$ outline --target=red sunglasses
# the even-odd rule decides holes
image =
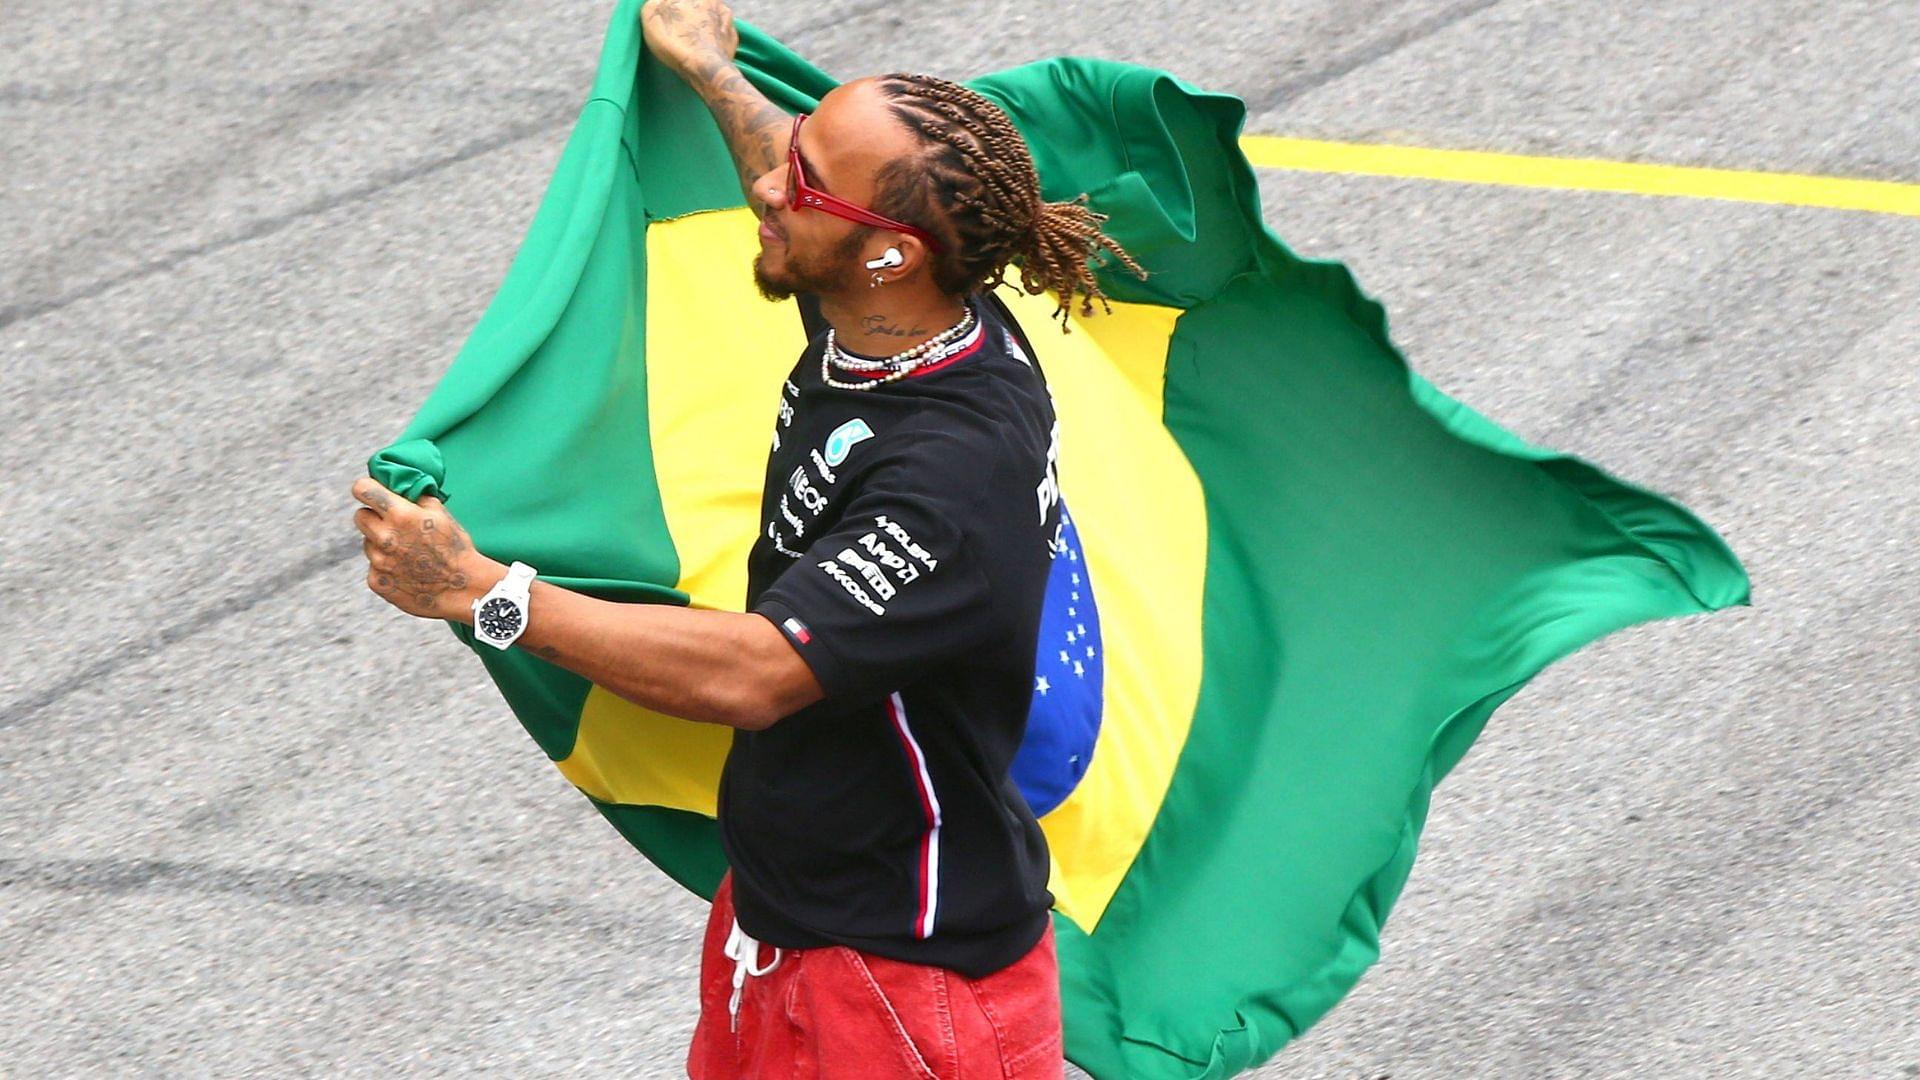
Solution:
[[[786,194],[788,205],[797,210],[812,208],[853,222],[904,233],[917,237],[936,255],[942,251],[940,243],[925,230],[886,217],[847,201],[808,186],[798,151],[798,131],[809,114],[797,113],[790,136],[788,160],[789,170]]]

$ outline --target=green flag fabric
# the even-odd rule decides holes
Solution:
[[[1681,506],[1572,457],[1526,443],[1415,375],[1388,336],[1383,312],[1340,263],[1297,258],[1262,222],[1254,176],[1237,143],[1245,106],[1145,67],[1065,57],[983,76],[969,84],[1005,107],[1030,142],[1048,200],[1084,194],[1150,276],[1099,270],[1115,310],[1073,319],[1069,336],[1047,323],[1053,300],[1001,291],[1032,337],[1062,424],[1059,490],[1073,533],[1049,586],[1029,734],[1014,771],[1050,839],[1068,1056],[1099,1079],[1222,1077],[1262,1062],[1328,1012],[1377,956],[1382,923],[1409,874],[1433,786],[1459,761],[1494,710],[1546,665],[1618,627],[1747,603],[1747,576],[1718,535]],[[636,0],[620,2],[593,86],[518,255],[471,337],[406,430],[368,462],[372,476],[408,498],[439,494],[489,556],[531,562],[547,581],[615,601],[740,609],[781,382],[806,343],[793,305],[762,301],[749,272],[758,241],[722,139],[701,101],[643,50]],[[714,824],[714,792],[731,731],[655,714],[528,653],[475,645],[468,627],[454,623],[539,747],[624,836],[677,881],[708,897],[725,867]],[[737,62],[781,108],[808,111],[835,81],[745,23]]]

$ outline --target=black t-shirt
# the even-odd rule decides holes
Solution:
[[[736,731],[719,790],[719,821],[742,928],[769,944],[801,949],[836,944],[981,977],[1023,956],[1042,936],[1051,906],[1046,840],[1009,770],[1023,735],[1035,679],[1035,646],[1052,553],[1058,540],[1057,425],[1049,392],[1020,327],[991,294],[972,296],[978,327],[910,376],[862,390],[832,388],[820,377],[826,325],[811,297],[800,298],[810,344],[781,390],[762,503],[760,535],[750,554],[746,606],[781,629],[817,677],[827,697],[760,732]],[[835,369],[838,382],[864,377]]]

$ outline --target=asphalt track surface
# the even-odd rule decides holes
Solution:
[[[544,760],[445,628],[405,617],[367,591],[347,486],[432,387],[506,270],[587,87],[609,6],[529,2],[75,4],[14,0],[0,25],[0,705],[0,1075],[677,1075],[693,1020],[699,904],[639,859]],[[1258,1075],[1275,1077],[1920,1076],[1920,363],[1920,219],[1828,210],[1272,171],[1262,177],[1267,217],[1298,252],[1348,260],[1419,371],[1512,430],[1684,501],[1723,532],[1753,574],[1754,607],[1627,629],[1551,667],[1499,711],[1472,753],[1437,792],[1421,855],[1373,969],[1347,1001]],[[743,3],[739,10],[842,77],[903,67],[962,77],[1061,52],[1138,60],[1249,101],[1250,131],[1330,139],[1920,181],[1920,8],[1903,0],[1676,0],[1658,5],[1532,0],[1306,0],[1288,5],[1151,4],[859,3]]]

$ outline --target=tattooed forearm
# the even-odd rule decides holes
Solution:
[[[791,126],[791,118],[749,83],[736,66],[720,57],[715,57],[698,71],[696,86],[712,112],[725,138],[744,192],[753,202],[752,184],[760,177],[780,164],[786,152],[786,138]]]

